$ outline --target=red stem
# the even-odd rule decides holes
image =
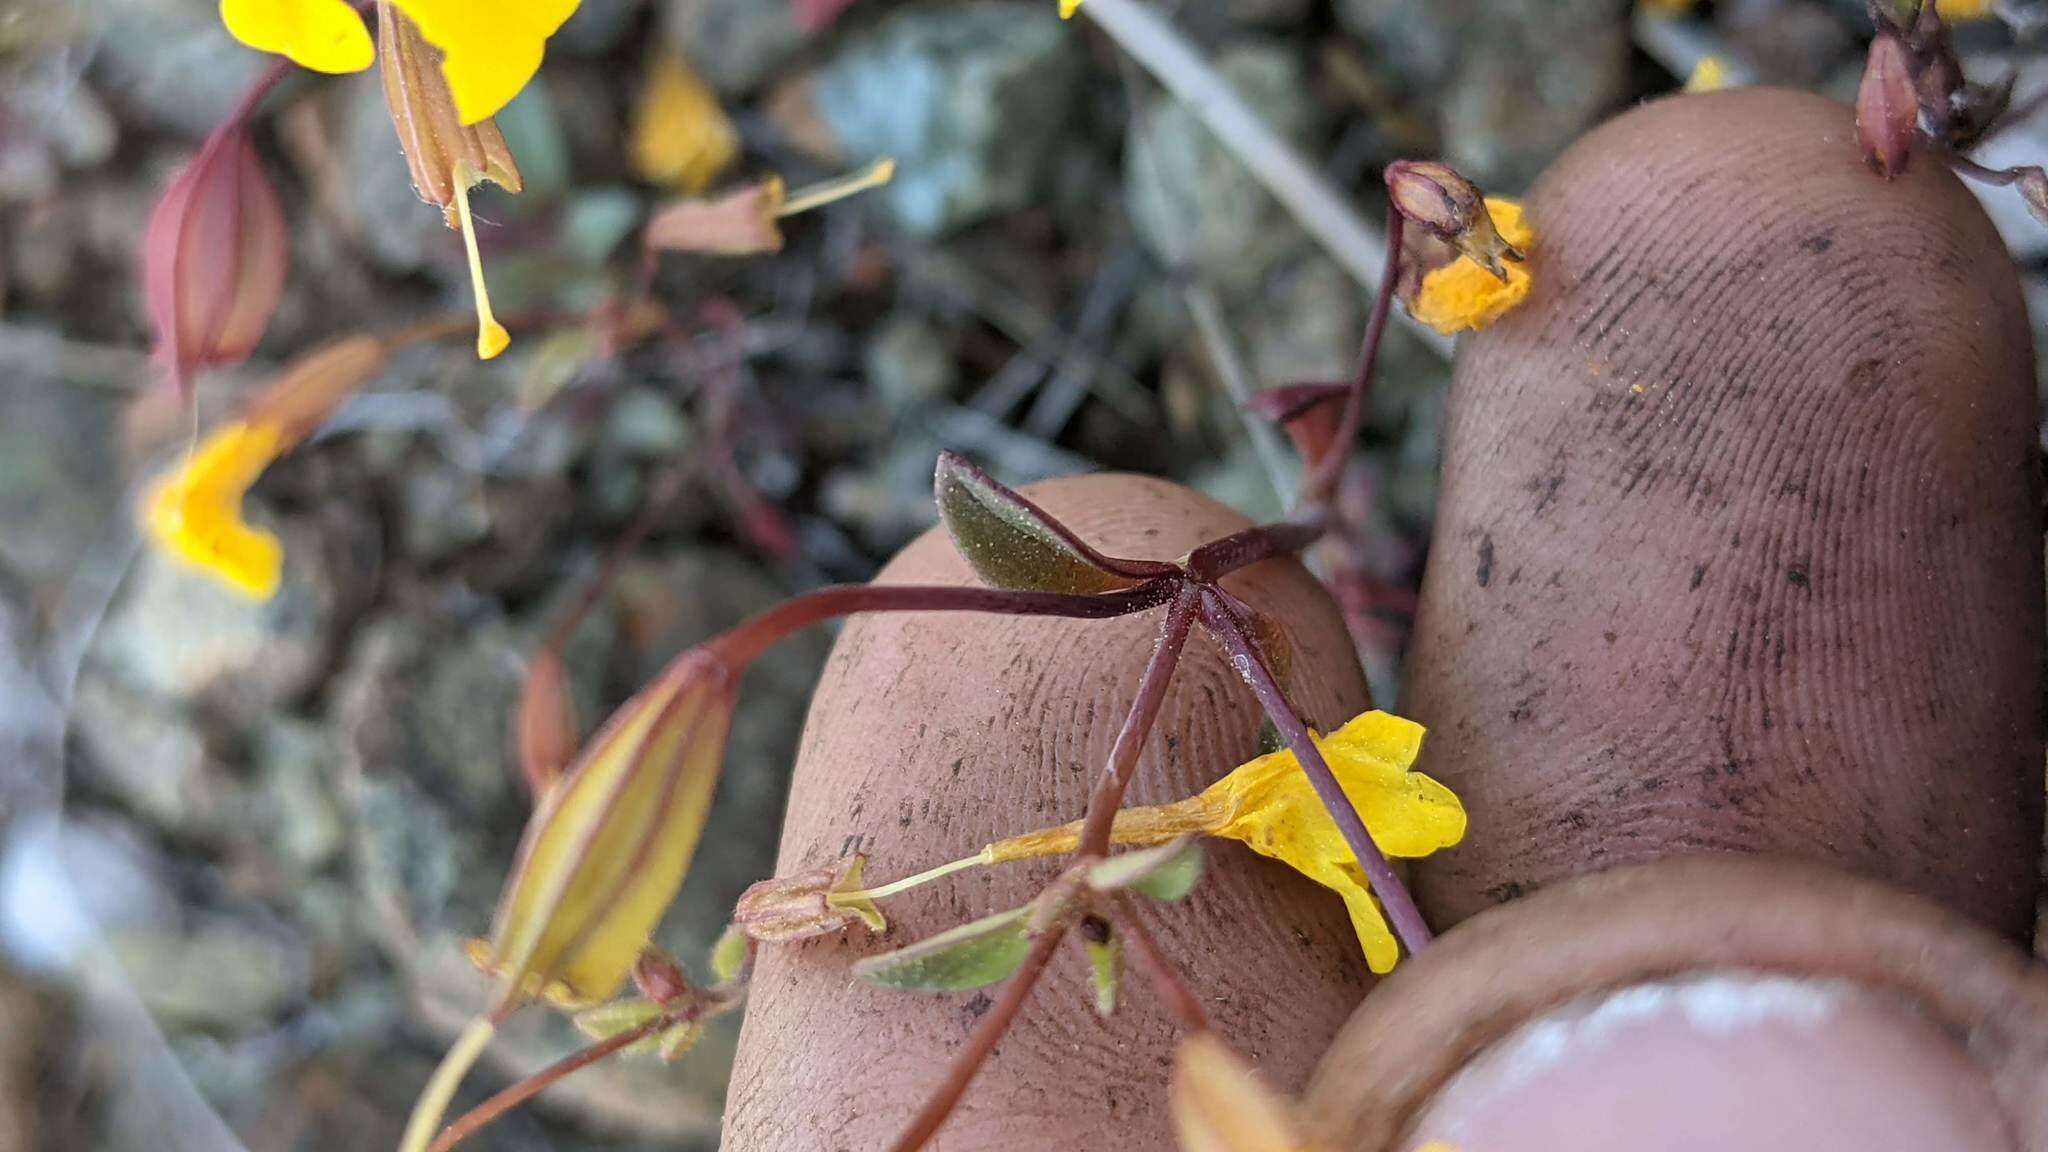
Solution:
[[[1125,933],[1137,966],[1145,970],[1167,1007],[1188,1032],[1197,1032],[1208,1028],[1206,1014],[1176,966],[1166,957],[1148,928],[1139,917],[1136,902],[1125,897],[1119,901],[1121,914],[1116,921],[1117,929]]]
[[[1290,705],[1252,639],[1243,631],[1227,604],[1212,595],[1204,595],[1202,611],[1204,625],[1228,651],[1282,737],[1294,753],[1322,803],[1339,828],[1386,913],[1390,926],[1411,955],[1421,952],[1431,941],[1432,935],[1407,890],[1376,843],[1315,744],[1304,722]]]
[[[827,586],[795,597],[762,612],[707,643],[703,648],[735,670],[744,668],[765,651],[798,630],[834,617],[863,612],[921,611],[958,611],[1103,620],[1148,610],[1171,600],[1181,584],[1177,578],[1160,578],[1123,591],[1086,595],[1015,591],[982,587],[860,584]]]
[[[1275,556],[1299,554],[1326,533],[1327,516],[1321,507],[1307,508],[1303,519],[1255,526],[1200,546],[1188,554],[1186,566],[1190,574],[1203,581],[1212,582],[1230,573]]]
[[[1114,743],[1107,764],[1089,801],[1078,848],[1078,857],[1097,857],[1107,855],[1115,818],[1143,748],[1163,703],[1195,617],[1199,596],[1194,583],[1182,583],[1164,619],[1152,655],[1142,675],[1133,704]]]
[[[1323,455],[1304,478],[1299,503],[1302,507],[1325,504],[1331,500],[1362,421],[1375,370],[1379,348],[1389,319],[1391,303],[1399,276],[1404,220],[1399,211],[1390,205],[1385,267],[1360,353],[1360,364],[1345,403],[1336,433]]]
[[[665,1028],[682,1022],[682,1017],[663,1014],[583,1049],[500,1091],[464,1114],[442,1131],[428,1148],[428,1152],[448,1152],[481,1129],[564,1078],[625,1048]]]
[[[953,1063],[944,1082],[924,1104],[903,1134],[892,1146],[892,1152],[912,1152],[923,1147],[947,1119],[1016,1016],[1064,937],[1067,925],[1057,921],[1036,939],[1017,971],[1011,977],[994,1006],[981,1017],[960,1056]]]

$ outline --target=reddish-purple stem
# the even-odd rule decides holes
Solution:
[[[1107,764],[1090,799],[1084,820],[1077,854],[1082,857],[1106,855],[1111,843],[1115,816],[1166,695],[1191,628],[1200,598],[1193,583],[1183,583],[1163,620],[1153,653],[1138,683],[1137,694],[1114,743]]]
[[[1376,843],[1315,744],[1304,722],[1291,706],[1250,636],[1245,633],[1227,604],[1212,595],[1204,595],[1202,607],[1203,624],[1225,648],[1238,671],[1249,684],[1284,741],[1294,753],[1316,793],[1354,853],[1373,893],[1378,897],[1393,930],[1411,955],[1418,953],[1431,941],[1431,934],[1407,890]]]
[[[428,1152],[448,1152],[481,1129],[573,1073],[602,1060],[666,1028],[686,1020],[688,1016],[663,1014],[577,1051],[534,1074],[498,1092],[464,1114],[442,1131],[428,1148]]]
[[[1056,922],[1037,938],[1017,971],[1010,978],[996,1003],[981,1017],[963,1049],[950,1068],[944,1082],[923,1105],[907,1129],[891,1147],[893,1152],[912,1152],[923,1147],[945,1122],[1016,1016],[1063,939],[1067,927],[1064,922]]]
[[[1320,508],[1305,509],[1305,519],[1257,525],[1203,545],[1190,552],[1187,558],[1187,570],[1201,581],[1214,581],[1224,575],[1275,556],[1299,554],[1327,531],[1327,518]]]
[[[1136,901],[1125,898],[1119,900],[1119,915],[1116,921],[1117,930],[1126,934],[1136,966],[1145,971],[1168,1008],[1185,1030],[1193,1033],[1208,1028],[1206,1013],[1178,969],[1164,953],[1140,917]]]
[[[1360,353],[1360,363],[1344,406],[1335,435],[1321,458],[1315,462],[1303,481],[1299,505],[1305,507],[1328,503],[1332,498],[1362,421],[1374,374],[1380,346],[1390,313],[1391,302],[1399,276],[1404,221],[1399,211],[1390,206],[1385,267]]]
[[[745,667],[766,650],[798,630],[834,617],[866,612],[949,611],[1088,619],[1107,619],[1144,611],[1172,600],[1182,582],[1177,578],[1161,578],[1121,591],[1087,595],[1016,591],[983,587],[862,584],[830,586],[799,595],[754,616],[703,646],[735,670]]]

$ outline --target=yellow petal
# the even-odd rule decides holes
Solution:
[[[1376,972],[1391,971],[1399,949],[1340,830],[1320,801],[1291,751],[1282,751],[1246,763],[1202,794],[1229,815],[1213,834],[1239,840],[1258,852],[1281,861],[1343,897],[1369,965]],[[1456,796],[1438,782],[1408,769],[1419,751],[1424,729],[1411,721],[1374,710],[1361,715],[1317,744],[1345,793],[1357,809],[1378,847],[1391,857],[1420,857],[1459,842],[1465,832],[1466,816]]]
[[[220,0],[219,13],[225,27],[238,41],[260,51],[281,54],[305,68],[326,73],[350,73],[368,68],[374,59],[374,44],[361,18],[346,0]]]
[[[663,52],[655,58],[639,98],[632,135],[632,156],[636,174],[643,180],[690,194],[701,190],[726,169],[738,154],[739,136],[713,92],[675,52]]]
[[[1971,21],[1991,18],[1996,14],[1991,0],[1936,0],[1937,11],[1947,21]]]
[[[1509,277],[1504,281],[1468,258],[1461,257],[1426,274],[1410,310],[1415,319],[1447,335],[1485,327],[1522,302],[1531,288],[1531,275],[1525,265],[1514,263],[1504,265]],[[1511,200],[1488,197],[1485,202],[1498,232],[1513,246],[1526,252],[1536,237],[1525,221],[1520,204]]]
[[[1059,15],[1062,20],[1071,19],[1081,7],[1083,0],[1060,0],[1059,7]]]
[[[623,984],[684,879],[708,815],[733,704],[729,678],[721,666],[688,656],[621,708],[594,739],[577,767],[536,807],[482,959],[504,976],[510,994],[523,997],[539,990],[566,1005],[605,1000]]]
[[[1684,87],[1687,92],[1705,92],[1719,90],[1727,86],[1727,70],[1721,59],[1717,56],[1709,54],[1701,57],[1695,66]]]
[[[241,515],[245,493],[285,448],[283,432],[275,425],[234,422],[217,429],[190,456],[182,466],[153,485],[143,504],[143,525],[148,536],[177,559],[211,575],[234,590],[257,600],[273,597],[281,580],[282,546],[274,535],[246,524]]]
[[[443,71],[449,83],[461,121],[470,125],[495,114],[514,98],[539,70],[547,41],[576,10],[579,0],[393,0],[419,27],[423,36],[444,53]]]

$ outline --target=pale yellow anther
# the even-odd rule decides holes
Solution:
[[[480,177],[465,163],[458,162],[455,173],[454,193],[472,281],[479,324],[476,349],[479,360],[494,359],[510,345],[510,334],[494,317],[490,304],[468,196],[468,187]]]
[[[778,218],[785,218],[816,209],[847,198],[867,190],[888,184],[893,178],[896,164],[893,158],[884,158],[859,171],[811,185],[789,194],[773,214]]]

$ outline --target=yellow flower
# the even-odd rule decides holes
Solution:
[[[237,40],[260,51],[282,54],[306,69],[328,73],[350,73],[370,67],[374,54],[371,36],[348,0],[220,0],[219,11],[224,25]]]
[[[472,946],[473,957],[503,977],[507,1002],[538,994],[564,1006],[583,1006],[607,999],[625,982],[687,873],[708,815],[734,702],[731,679],[722,665],[699,654],[686,654],[614,714],[574,767],[536,807],[522,842],[514,872],[502,896],[489,942]]]
[[[738,151],[738,135],[710,88],[690,70],[680,56],[670,51],[655,58],[639,99],[632,136],[632,157],[636,173],[644,180],[691,194],[704,188],[732,162]]]
[[[1936,10],[1945,20],[1958,21],[1971,21],[1992,18],[1995,14],[1991,0],[1936,0]]]
[[[1060,0],[1059,7],[1060,18],[1064,20],[1073,18],[1084,0]]]
[[[253,599],[269,599],[280,584],[283,550],[276,536],[242,520],[242,499],[265,469],[289,447],[282,429],[273,424],[234,422],[217,429],[190,454],[182,466],[152,487],[143,504],[143,523],[147,534],[180,561],[213,575],[231,588]]]
[[[424,37],[444,53],[442,65],[463,124],[472,124],[496,114],[532,79],[541,64],[546,42],[575,11],[580,0],[382,0],[395,5],[418,24]],[[223,23],[238,40],[258,50],[284,54],[306,67],[329,72],[355,72],[370,66],[372,53],[369,35],[347,0],[220,0]]]
[[[1449,264],[1426,273],[1409,309],[1415,319],[1446,335],[1487,326],[1522,302],[1531,288],[1531,274],[1523,264],[1505,264],[1505,281],[1467,257],[1461,256]],[[1525,221],[1519,202],[1489,196],[1484,202],[1499,234],[1513,247],[1527,251],[1535,236]]]
[[[1727,86],[1727,70],[1719,56],[1708,54],[1699,59],[1684,87],[1687,92],[1705,92],[1719,90]]]
[[[1249,761],[1192,798],[1172,804],[1124,809],[1113,824],[1113,841],[1127,845],[1157,845],[1191,834],[1239,840],[1255,851],[1284,863],[1342,896],[1370,968],[1377,973],[1389,972],[1398,959],[1399,948],[1342,833],[1321,803],[1292,752],[1284,750]],[[1466,815],[1455,794],[1430,777],[1410,771],[1425,731],[1419,724],[1384,712],[1371,710],[1316,743],[1381,850],[1391,857],[1422,857],[1457,843],[1465,833]],[[1002,840],[985,848],[975,862],[991,864],[1069,852],[1078,847],[1079,823]],[[886,889],[872,889],[866,896],[888,895]]]

